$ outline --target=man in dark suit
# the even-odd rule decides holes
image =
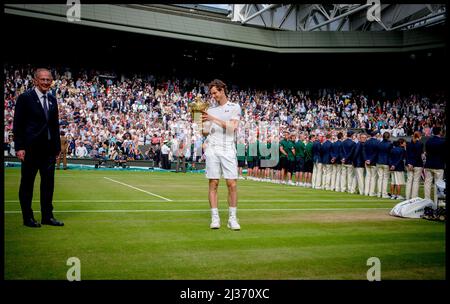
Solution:
[[[331,139],[331,133],[327,133],[325,142],[321,145],[322,157],[323,170],[322,175],[322,189],[329,190],[331,190],[331,179],[332,167],[331,158],[332,160],[331,153],[332,144]]]
[[[359,141],[353,147],[353,151],[351,157],[353,163],[358,189],[360,195],[365,195],[365,187],[364,172],[366,163],[365,162],[366,160],[364,156],[364,147],[366,142],[367,136],[365,133],[359,134]]]
[[[54,183],[55,161],[61,150],[58,110],[57,102],[55,97],[48,93],[52,83],[52,76],[50,71],[46,69],[37,69],[34,75],[34,88],[25,92],[19,96],[16,102],[13,126],[14,139],[16,150],[16,155],[22,163],[21,168],[21,179],[19,192],[19,196],[22,212],[24,225],[30,227],[40,227],[41,225],[34,218],[31,206],[32,202],[34,182],[38,170],[41,177],[40,191],[41,223],[54,226],[63,226],[63,223],[55,219],[52,212],[53,208],[52,203],[54,187]]]
[[[425,171],[424,194],[425,199],[431,199],[431,191],[433,179],[435,183],[440,180],[444,179],[445,160],[447,152],[445,139],[441,137],[441,127],[435,126],[432,131],[433,135],[425,144],[426,161],[424,165]],[[436,191],[434,191],[434,200],[437,208],[437,198]]]
[[[393,145],[390,139],[390,132],[384,132],[382,141],[378,143],[377,148],[377,156],[376,165],[378,177],[377,192],[377,196],[381,198],[390,198],[387,191],[389,180],[390,173],[389,169],[390,165],[389,158]]]
[[[311,139],[313,142],[312,150],[313,158],[313,165],[312,184],[312,188],[320,188],[322,184],[321,182],[322,178],[322,173],[321,152],[321,138],[322,140],[323,136],[321,133],[317,138],[314,134],[312,138]]]
[[[342,140],[343,134],[342,132],[338,132],[336,141],[332,143],[331,150],[331,162],[332,164],[331,183],[330,187],[332,191],[336,191],[340,192],[341,190],[341,177],[342,165],[341,161],[342,157]]]
[[[353,181],[354,180],[355,170],[353,164],[353,155],[356,143],[352,139],[353,131],[347,131],[347,137],[342,143],[341,153],[342,155],[341,164],[342,162],[341,185],[341,192],[349,191],[349,193],[354,193],[356,185]]]
[[[377,131],[371,132],[371,138],[368,139],[364,145],[362,150],[364,161],[365,159],[366,173],[364,190],[364,194],[370,196],[376,196],[375,189],[377,178],[377,170],[376,166],[378,147],[379,142],[376,138]]]

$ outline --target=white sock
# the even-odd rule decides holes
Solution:
[[[219,216],[218,208],[211,208],[211,215],[212,217],[217,216]]]
[[[237,207],[229,207],[229,216],[232,217],[236,217]]]

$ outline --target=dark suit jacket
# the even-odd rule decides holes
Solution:
[[[370,166],[374,166],[377,161],[377,156],[378,148],[377,150],[378,145],[380,142],[375,138],[369,138],[371,139],[367,140],[363,146],[363,152],[362,150],[363,156],[365,161],[370,160]]]
[[[394,171],[405,171],[405,166],[404,162],[406,158],[406,151],[404,148],[397,146],[398,147],[393,147],[390,153],[389,160],[389,166],[395,166]]]
[[[312,150],[313,158],[313,162],[316,163],[320,162],[321,158],[321,145],[319,140],[315,140],[313,143]]]
[[[332,144],[330,140],[327,140],[322,144],[321,149],[321,163],[324,164],[331,164],[331,150]]]
[[[336,142],[332,143],[331,148],[331,157],[334,158],[335,158],[334,164],[341,164],[342,152],[341,153],[342,147],[342,141],[338,140]]]
[[[423,151],[423,143],[419,141],[416,141],[416,143],[413,143],[412,141],[407,143],[407,149],[406,147],[407,155],[407,162],[406,160],[407,165],[410,164],[414,166],[412,167],[423,167],[422,155]]]
[[[342,158],[345,158],[345,164],[352,164],[353,160],[353,155],[356,143],[352,140],[348,138],[342,142],[342,149],[341,154],[342,152]]]
[[[424,167],[432,169],[444,169],[445,165],[445,159],[447,151],[446,150],[446,146],[445,139],[437,136],[433,136],[425,143],[426,157],[426,161]]]
[[[44,146],[48,146],[49,152],[56,156],[61,150],[58,111],[58,107],[56,99],[53,95],[47,93],[48,107],[48,121],[46,120],[45,113],[37,94],[33,88],[25,92],[19,96],[16,102],[14,115],[13,128],[15,147],[16,151],[21,150],[40,149]],[[48,142],[48,129],[50,133],[51,138]]]
[[[377,154],[377,158],[376,163],[379,164],[385,165],[389,165],[389,156],[393,147],[393,146],[392,142],[383,139],[377,146],[378,150]]]
[[[365,163],[364,152],[363,154],[365,143],[359,142],[357,143],[355,143],[352,155],[352,160],[354,167],[359,168],[363,168],[365,167]]]

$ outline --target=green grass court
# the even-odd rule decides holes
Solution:
[[[219,186],[219,204],[222,226],[219,230],[209,230],[210,214],[207,196],[208,184],[203,174],[101,171],[57,171],[54,199],[54,216],[65,223],[64,227],[43,226],[37,229],[23,226],[18,195],[20,168],[5,168],[5,188],[4,277],[8,280],[36,279],[66,280],[67,258],[76,257],[81,260],[81,280],[107,280],[200,279],[313,280],[343,279],[365,280],[369,267],[365,264],[370,257],[378,257],[381,262],[381,280],[414,279],[445,279],[445,223],[390,217],[387,213],[398,201],[298,187],[251,181],[238,181],[239,208],[238,215],[242,231],[232,231],[226,228],[228,212],[224,179]],[[33,207],[36,219],[40,221],[39,190],[39,174],[36,179]]]

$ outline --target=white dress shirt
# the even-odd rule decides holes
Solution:
[[[44,105],[43,102],[44,104],[44,99],[43,97],[44,95],[39,89],[35,88],[35,92],[36,92],[40,101],[42,108],[45,109]],[[47,106],[47,109],[49,109],[48,96],[47,97],[45,101]],[[47,96],[47,93],[46,94]]]

